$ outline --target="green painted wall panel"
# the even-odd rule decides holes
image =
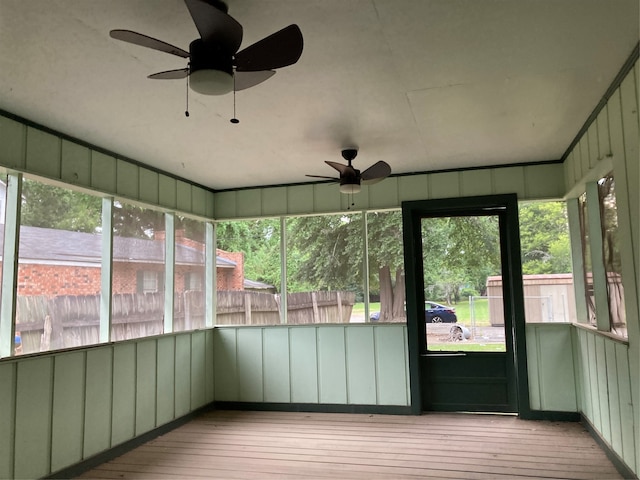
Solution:
[[[598,135],[598,140],[599,152],[600,158],[611,154],[611,149],[609,131],[608,106],[605,106],[600,112],[596,118]]]
[[[213,329],[206,330],[205,344],[205,388],[206,402],[208,403],[214,401],[215,397],[214,384],[214,333]]]
[[[460,172],[445,172],[443,173],[437,173],[429,176],[429,189],[431,194],[431,198],[451,198],[460,196]]]
[[[275,187],[277,188],[266,189],[262,190],[262,211],[263,215],[279,215],[287,210],[287,187]]]
[[[396,177],[392,177],[380,182],[366,187],[368,191],[368,203],[367,207],[372,209],[381,208],[387,208],[391,205],[400,205],[398,186],[398,181]]]
[[[580,159],[581,171],[583,177],[590,169],[591,160],[590,159],[590,152],[589,147],[588,138],[585,134],[580,140],[578,144],[580,152]]]
[[[462,196],[470,196],[485,195],[493,193],[493,176],[491,170],[485,169],[487,170],[478,170],[464,171],[460,173],[461,193]]]
[[[602,423],[601,418],[601,409],[600,398],[598,390],[598,380],[597,359],[595,343],[595,335],[590,332],[587,336],[587,345],[589,372],[588,394],[590,395],[592,409],[591,416],[591,420],[594,426],[600,431]]]
[[[210,191],[206,191],[205,194],[205,199],[206,203],[205,208],[205,216],[208,218],[214,218],[215,209],[214,198],[214,193]]]
[[[1,427],[0,432],[0,478],[13,478],[14,437],[15,431],[15,404],[16,382],[16,363],[5,363],[0,365],[0,385],[4,386],[0,390],[0,423]],[[0,116],[0,123],[5,120]]]
[[[214,218],[218,219],[233,218],[237,217],[236,206],[236,198],[239,192],[233,191],[229,191],[227,192],[223,192],[215,193]]]
[[[516,193],[519,199],[525,199],[526,197],[524,167],[509,167],[507,168],[497,169],[493,171],[494,184],[494,194]]]
[[[268,402],[287,403],[291,401],[291,390],[289,360],[289,328],[269,328],[264,330],[263,335],[263,358],[264,380],[264,401]]]
[[[14,474],[16,478],[39,478],[49,473],[52,405],[52,385],[53,363],[52,357],[41,357],[19,363],[17,371],[15,434],[15,463]]]
[[[176,180],[176,208],[181,211],[190,212],[192,208],[192,186],[185,182],[180,180]]]
[[[580,364],[582,369],[581,396],[584,404],[583,407],[583,413],[590,419],[593,417],[593,407],[590,388],[591,384],[590,375],[590,370],[588,348],[588,343],[587,339],[588,335],[584,330],[578,329],[578,339],[579,337],[578,347],[580,350]]]
[[[107,347],[86,350],[86,378],[84,440],[83,458],[88,458],[110,447],[111,431],[112,393],[112,349]]]
[[[214,377],[215,399],[221,401],[237,401],[239,398],[238,370],[236,356],[236,334],[237,330],[232,328],[216,328],[214,331]]]
[[[631,390],[631,384],[628,351],[628,346],[616,342],[616,354],[617,370],[619,378],[619,385],[620,414],[622,430],[622,457],[627,465],[635,465],[639,447],[635,442],[634,433],[634,415]]]
[[[377,374],[377,403],[383,405],[409,405],[407,367],[408,363],[405,331],[407,325],[383,325],[375,328],[375,366]]]
[[[319,399],[318,388],[318,365],[316,339],[316,327],[303,327],[290,329],[290,343],[291,399],[292,403],[318,403]]]
[[[600,431],[604,439],[609,443],[611,438],[611,432],[608,389],[607,382],[607,366],[605,352],[605,339],[601,336],[595,336],[596,366],[597,390],[598,401],[600,408]]]
[[[263,386],[262,345],[262,328],[245,328],[238,330],[237,337],[237,350],[236,350],[238,370],[243,373],[239,377],[239,401],[260,402],[264,400]]]
[[[175,360],[176,364],[175,371],[175,383],[176,387],[175,396],[175,412],[176,418],[182,416],[190,411],[191,405],[191,340],[190,335],[186,334],[176,336],[176,351]]]
[[[27,131],[26,160],[26,169],[33,173],[39,174],[51,178],[59,178],[61,169],[61,142],[59,137],[28,126]]]
[[[132,343],[127,343],[123,344],[116,344],[113,348],[113,391],[112,414],[112,428],[111,445],[117,445],[126,441],[134,437],[135,433],[136,391],[136,346]]]
[[[85,387],[85,352],[74,352],[55,356],[54,363],[53,407],[52,422],[51,461],[51,471],[55,472],[69,465],[80,462],[83,458],[84,395]]]
[[[603,156],[600,154],[599,139],[598,130],[598,126],[597,122],[593,122],[588,129],[586,133],[587,140],[589,147],[589,169],[593,168]]]
[[[530,408],[533,410],[541,410],[542,406],[540,381],[540,368],[539,337],[538,330],[536,325],[528,324],[526,327],[526,345],[529,391]]]
[[[299,186],[295,186],[287,187],[287,200],[288,204],[287,207],[288,213],[294,214],[299,213],[306,213],[313,212],[313,185],[301,185]]]
[[[575,387],[575,375],[573,361],[571,333],[571,325],[539,325],[536,329],[537,335],[539,387],[540,391],[540,406],[541,410],[558,411],[566,411],[573,412],[577,411],[577,403]]]
[[[251,189],[247,190],[244,190],[242,195],[238,195],[236,198],[237,202],[236,210],[241,217],[256,217],[261,215],[261,191],[258,189]]]
[[[139,199],[139,173],[140,167],[117,158],[116,164],[117,194],[132,199]]]
[[[62,140],[62,152],[61,175],[61,179],[67,183],[85,186],[90,185],[91,179],[91,152],[89,148],[77,144],[66,140]]]
[[[159,173],[142,168],[139,168],[139,183],[138,189],[139,195],[139,199],[144,202],[152,204],[159,204]]]
[[[412,175],[410,176],[404,176],[398,177],[398,194],[400,202],[406,201],[419,200],[429,198],[428,184],[427,175]]]
[[[527,198],[554,199],[561,198],[564,193],[564,171],[561,164],[552,164],[534,168],[530,166],[524,168],[524,176],[526,180],[525,187],[525,193],[519,198]]]
[[[191,333],[191,386],[191,409],[197,409],[206,403],[206,356],[205,352],[206,344],[205,331],[199,331]]]
[[[192,185],[191,192],[191,212],[197,215],[204,216],[206,215],[207,208],[206,207],[206,195],[207,191],[201,188]]]
[[[319,403],[333,403],[344,404],[348,403],[347,390],[346,361],[345,328],[342,326],[324,326],[317,329],[318,367]]]
[[[157,339],[157,376],[156,425],[160,426],[171,421],[175,418],[175,336],[166,336]]]
[[[115,158],[96,151],[91,151],[91,186],[99,191],[115,193],[117,190],[117,173],[116,160]]]
[[[156,344],[156,340],[152,339],[142,340],[136,343],[136,401],[135,424],[135,434],[139,435],[153,429],[156,425],[156,376],[157,368],[156,355],[157,349]]]
[[[0,145],[3,145],[0,149],[0,164],[8,167],[21,169],[25,168],[26,162],[26,137],[27,127],[20,123],[0,115]]]
[[[347,372],[348,403],[353,404],[365,404],[374,405],[377,403],[376,386],[376,372],[374,359],[375,353],[374,328],[370,327],[351,326],[346,328],[346,350]]]
[[[616,343],[611,341],[605,341],[605,356],[607,368],[607,387],[609,395],[609,407],[610,433],[609,442],[615,451],[622,451],[622,441],[619,388],[618,385],[619,377],[617,369],[616,350]]]
[[[313,197],[314,211],[321,212],[334,212],[341,209],[341,196],[345,196],[339,192],[338,184],[334,183],[327,184],[319,184],[313,185],[312,190]]]
[[[161,174],[158,179],[159,191],[159,205],[169,208],[176,208],[177,204],[177,192],[176,181],[174,178],[166,176]]]

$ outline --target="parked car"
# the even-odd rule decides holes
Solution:
[[[455,308],[430,301],[425,301],[425,319],[427,323],[457,323],[457,317],[455,313]],[[379,311],[371,313],[370,318],[371,321],[378,321],[380,317],[380,312]]]

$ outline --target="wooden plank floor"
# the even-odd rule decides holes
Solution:
[[[83,474],[80,478],[157,479],[205,478],[210,479],[308,479],[312,478],[367,479],[417,479],[428,478],[451,479],[617,479],[622,478],[592,438],[580,424],[525,421],[512,416],[456,414],[427,414],[419,416],[265,412],[216,411],[204,415],[117,458]]]

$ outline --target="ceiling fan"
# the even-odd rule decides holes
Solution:
[[[133,31],[118,29],[110,31],[110,36],[115,39],[164,52],[188,59],[187,67],[153,74],[147,78],[167,80],[188,78],[190,88],[199,93],[207,95],[220,95],[245,89],[259,84],[273,76],[276,69],[296,63],[301,55],[303,47],[303,38],[299,27],[294,24],[288,26],[239,51],[243,36],[243,28],[234,18],[228,15],[228,6],[220,0],[185,0],[186,5],[201,37],[191,42],[188,52],[180,48],[154,38]]]
[[[359,150],[352,148],[342,150],[342,156],[348,163],[348,165],[330,161],[324,161],[339,172],[339,178],[325,176],[311,175],[306,175],[307,177],[329,179],[340,183],[340,193],[351,194],[360,192],[361,188],[361,182],[368,185],[377,183],[391,174],[391,167],[385,161],[379,161],[374,164],[362,172],[351,165]]]

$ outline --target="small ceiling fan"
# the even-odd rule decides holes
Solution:
[[[303,38],[299,27],[294,24],[290,25],[238,52],[243,36],[243,28],[234,18],[228,15],[228,6],[220,0],[184,0],[201,38],[191,41],[188,52],[180,48],[154,38],[132,31],[119,29],[110,31],[110,36],[115,39],[175,55],[189,60],[186,67],[152,74],[147,78],[167,80],[188,78],[190,88],[199,93],[207,95],[220,95],[252,87],[272,77],[276,69],[296,63],[301,55],[303,47]]]
[[[340,183],[340,193],[351,194],[360,192],[361,188],[361,182],[368,185],[377,183],[391,174],[391,167],[385,161],[379,161],[374,164],[362,172],[351,165],[359,150],[352,148],[342,150],[342,156],[348,163],[348,165],[330,161],[324,161],[339,172],[339,178],[325,176],[311,175],[306,175],[307,177],[329,179]]]

